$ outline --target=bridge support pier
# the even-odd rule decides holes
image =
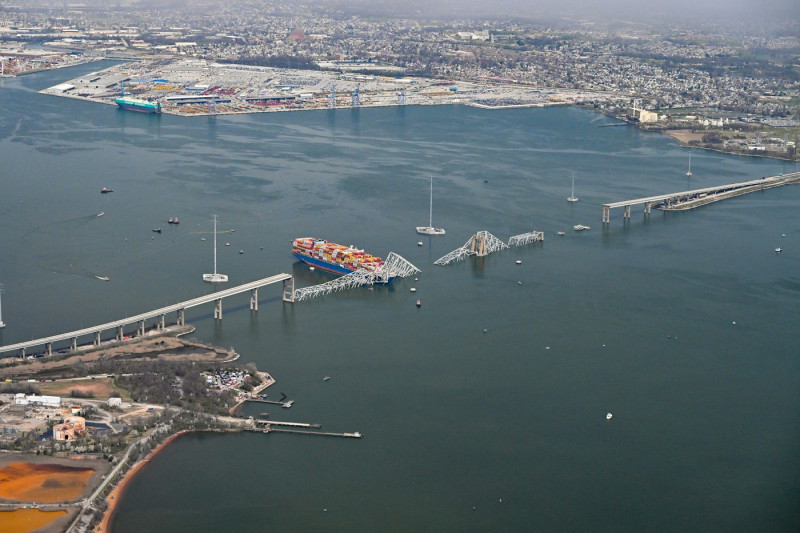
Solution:
[[[20,359],[22,359],[24,360],[26,356],[26,352],[25,348],[21,348],[20,351]]]
[[[165,329],[165,315],[164,314],[160,315],[159,320],[157,324],[159,332],[160,331],[164,331]]]
[[[477,234],[472,237],[472,241],[470,247],[470,253],[477,256],[481,257],[487,255],[486,249],[486,245],[485,236]]]
[[[185,309],[178,309],[177,312],[177,323],[180,327],[185,325]]]
[[[94,333],[93,345],[98,347],[101,341],[101,333],[102,332],[98,331]]]
[[[70,348],[71,351],[73,351],[77,350],[77,337],[73,337],[71,341]]]
[[[214,315],[214,319],[217,320],[221,320],[222,318],[222,298],[215,300]]]
[[[631,207],[630,205],[626,205],[625,207],[624,205],[624,219],[630,219],[631,217]]]
[[[119,326],[117,327],[116,340],[121,341],[122,341],[124,337],[123,326]]]
[[[294,293],[295,291],[294,279],[295,278],[291,277],[283,281],[283,302],[295,303]]]
[[[48,342],[45,346],[45,352],[47,356],[52,356],[52,343]]]
[[[602,223],[606,224],[610,223],[610,207],[606,205],[603,206]]]
[[[137,331],[137,335],[140,336],[144,336],[145,332],[145,322],[146,321],[142,320],[138,322]]]
[[[644,208],[644,214],[646,215],[650,215],[651,213],[651,202],[646,202]]]
[[[250,306],[250,310],[254,311],[258,311],[258,288],[253,288],[255,289],[251,289]]]

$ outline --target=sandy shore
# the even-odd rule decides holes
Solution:
[[[109,531],[112,519],[118,503],[128,484],[133,477],[151,460],[171,443],[182,435],[191,432],[188,430],[183,430],[170,437],[158,446],[144,459],[139,461],[125,474],[123,478],[114,488],[109,494],[106,499],[108,506],[105,512],[102,520],[94,530],[97,533],[105,533]]]
[[[694,132],[688,129],[683,129],[681,130],[665,130],[663,133],[677,140],[685,145],[692,141],[701,141],[703,136],[703,132]]]

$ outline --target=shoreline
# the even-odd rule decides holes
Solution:
[[[108,504],[101,520],[94,530],[97,533],[105,533],[109,531],[118,504],[127,486],[139,471],[170,444],[183,435],[192,432],[192,430],[181,430],[168,438],[151,451],[145,458],[141,459],[131,467],[128,471],[123,474],[122,478],[119,482],[109,493],[104,500]]]
[[[702,135],[689,130],[662,130],[661,133],[679,142],[681,146],[693,149],[705,150],[728,155],[744,157],[755,157],[771,159],[779,161],[785,161],[795,163],[799,161],[785,157],[780,157],[776,155],[770,155],[759,153],[743,153],[710,147],[689,145],[689,142]],[[648,132],[649,130],[638,128],[642,131]]]

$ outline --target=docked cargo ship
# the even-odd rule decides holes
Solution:
[[[155,102],[127,97],[122,97],[114,99],[114,101],[119,107],[123,109],[146,113],[161,113],[161,105],[159,102]]]
[[[293,239],[292,253],[295,257],[308,264],[339,275],[345,275],[361,269],[371,272],[379,272],[385,264],[381,258],[372,255],[354,247],[332,243],[322,239],[311,237]],[[394,279],[395,275],[390,275],[383,279],[379,280],[380,283],[389,283]]]

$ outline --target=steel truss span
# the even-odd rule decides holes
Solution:
[[[494,252],[509,248],[506,244],[496,237],[487,231],[479,231],[474,235],[461,247],[436,260],[433,264],[442,266],[465,259],[468,255],[484,256]]]
[[[353,272],[328,282],[294,290],[294,301],[298,302],[331,293],[377,283],[384,283],[392,277],[406,277],[422,271],[398,254],[391,252],[387,257],[382,268],[373,272],[362,269]]]
[[[525,233],[521,234],[510,237],[508,244],[509,247],[517,247],[535,243],[537,242],[544,241],[544,232],[540,231],[531,231],[533,232]]]

